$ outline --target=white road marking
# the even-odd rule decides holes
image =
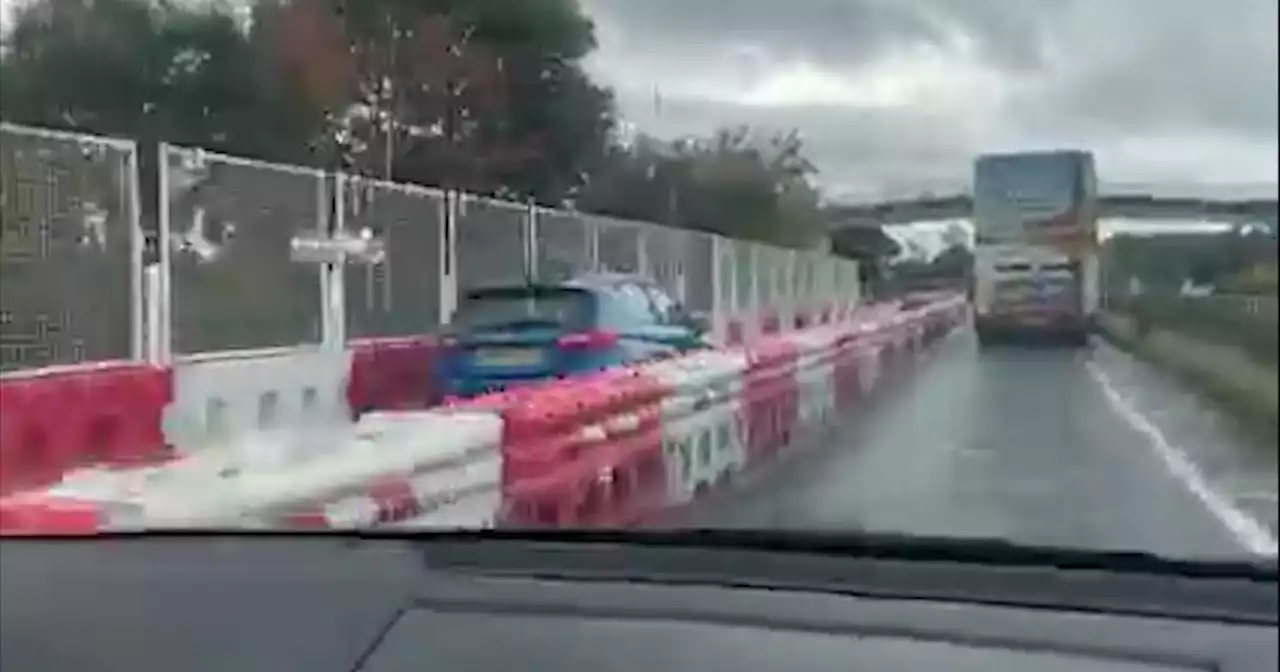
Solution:
[[[1277,555],[1277,538],[1267,527],[1239,508],[1229,499],[1214,491],[1205,477],[1182,450],[1170,443],[1158,428],[1141,415],[1123,395],[1117,391],[1110,379],[1095,362],[1088,362],[1086,366],[1092,378],[1099,384],[1106,399],[1114,411],[1136,431],[1148,439],[1148,444],[1170,474],[1184,486],[1204,507],[1208,512],[1222,524],[1240,545],[1254,554],[1272,557]]]

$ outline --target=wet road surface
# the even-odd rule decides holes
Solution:
[[[885,389],[860,412],[853,413],[823,441],[808,446],[757,483],[732,496],[697,507],[683,524],[696,526],[895,531],[929,535],[1000,537],[1030,543],[1148,551],[1182,557],[1229,556],[1274,552],[1276,470],[1274,449],[1237,431],[1219,412],[1163,374],[1098,340],[1085,350],[1015,347],[980,350],[967,330],[941,343],[906,378]]]

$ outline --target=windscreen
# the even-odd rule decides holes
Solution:
[[[979,157],[974,166],[974,220],[978,237],[985,242],[1007,242],[1031,239],[1047,228],[1058,228],[1071,225],[1070,217],[1077,216],[1084,203],[1086,155],[1067,152],[1018,155],[998,155]]]
[[[517,327],[522,325],[545,326],[563,329],[582,329],[590,323],[593,312],[594,300],[591,294],[583,290],[568,288],[529,288],[481,290],[470,293],[460,305],[452,323],[461,330],[483,328]]]
[[[1069,0],[0,0],[0,527],[351,531],[743,528],[857,536],[873,531],[1207,558],[1257,559],[1277,553],[1277,395],[1277,3]],[[1077,223],[1088,234],[1042,246],[1027,223]]]

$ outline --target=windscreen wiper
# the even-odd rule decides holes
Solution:
[[[433,570],[487,576],[553,581],[705,586],[818,592],[874,599],[949,601],[988,605],[1272,625],[1279,620],[1276,561],[1179,560],[1148,553],[1026,546],[1000,539],[922,537],[895,533],[699,529],[674,531],[580,530],[514,531],[508,530],[410,534],[419,541],[426,565]],[[387,538],[376,531],[365,538]]]
[[[167,539],[215,538],[252,544],[262,540],[351,545],[408,543],[428,571],[541,581],[713,586],[748,589],[803,591],[876,599],[950,601],[980,604],[1268,625],[1280,624],[1276,561],[1175,560],[1148,553],[1026,546],[999,539],[940,538],[875,532],[807,532],[739,529],[645,530],[425,530],[307,531],[230,529],[121,532],[72,539],[30,538],[3,540],[5,544],[56,543],[100,548],[104,540],[162,544]]]
[[[1275,558],[1230,560],[1171,558],[1148,552],[1024,545],[1000,538],[939,537],[879,532],[812,532],[738,529],[636,530],[501,530],[396,532],[368,531],[359,536],[385,538],[389,536],[455,542],[490,542],[498,540],[560,544],[711,549],[797,553],[862,559],[952,563],[989,566],[1049,568],[1163,576],[1193,579],[1226,579],[1275,584],[1280,582]]]
[[[310,530],[229,528],[221,530],[163,529],[104,531],[87,538],[24,536],[25,540],[91,541],[95,539],[145,539],[211,537],[234,538],[323,538],[333,540],[403,540],[421,542],[445,542],[452,546],[498,542],[516,542],[546,545],[753,551],[874,560],[1093,571],[1191,579],[1220,579],[1280,585],[1277,558],[1207,559],[1172,558],[1148,552],[1028,545],[1001,538],[923,536],[914,534],[862,531],[848,532],[694,528],[669,530],[627,529],[606,530],[553,528],[543,529],[424,529]]]

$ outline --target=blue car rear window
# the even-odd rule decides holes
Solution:
[[[462,301],[454,317],[454,327],[464,329],[545,325],[549,327],[573,329],[585,328],[592,323],[594,298],[589,292],[580,289],[560,287],[523,287],[519,288],[488,289],[471,292]]]
[[[639,285],[623,283],[605,288],[601,291],[598,317],[601,323],[611,328],[622,329],[630,329],[652,325],[656,319],[648,296]]]

